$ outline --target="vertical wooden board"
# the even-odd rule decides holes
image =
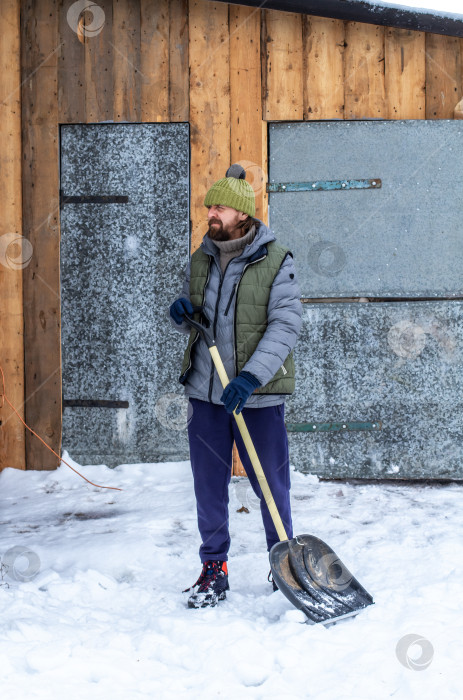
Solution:
[[[228,6],[222,2],[214,3],[203,0],[190,0],[189,9],[190,108],[191,150],[191,191],[192,251],[198,247],[207,229],[207,213],[203,203],[206,192],[213,183],[223,177],[230,164],[230,102]]]
[[[171,122],[185,122],[189,120],[189,63],[188,52],[189,48],[188,29],[188,0],[170,0],[169,7],[169,24],[170,28],[169,43],[169,116]]]
[[[240,162],[246,171],[248,180],[253,187],[256,197],[256,217],[263,219],[265,208],[264,201],[267,197],[266,190],[266,171],[264,171],[266,150],[266,134],[261,116],[261,74],[260,51],[260,10],[253,8],[248,8],[230,5],[230,92],[231,114],[231,162]]]
[[[146,122],[160,122],[169,120],[169,0],[160,0],[154,3],[149,0],[141,0],[141,60],[141,121]]]
[[[56,0],[22,0],[21,7],[22,34],[21,38],[22,92],[23,192],[23,229],[32,246],[32,259],[24,271],[25,389],[26,422],[59,454],[61,446],[61,383],[60,330],[58,197],[59,192],[58,169],[58,115],[57,82],[59,41],[58,34],[58,9]],[[26,433],[26,468],[31,469],[54,469],[60,461],[34,437]]]
[[[114,121],[141,121],[141,86],[140,63],[140,9],[139,4],[130,0],[113,0],[113,38],[112,42],[114,67]]]
[[[385,118],[387,108],[385,94],[384,55],[384,27],[356,22],[347,22],[345,38],[346,44],[344,55],[345,62],[344,71],[345,98],[344,118],[352,119]]]
[[[425,119],[426,91],[425,33],[403,29],[387,27],[385,31],[385,81],[387,108],[387,117],[391,119]]]
[[[89,11],[84,12],[83,40],[85,48],[85,77],[86,123],[113,120],[113,64],[117,50],[113,42],[113,13],[112,0],[99,0],[93,17]]]
[[[342,119],[344,115],[344,63],[343,59],[344,47],[344,22],[339,20],[312,16],[304,16],[303,21],[303,83],[304,105],[304,119]]]
[[[28,242],[22,239],[21,147],[20,30],[20,0],[5,0],[0,5],[0,22],[3,34],[0,44],[0,140],[3,145],[0,151],[0,200],[2,204],[2,215],[0,223],[0,364],[5,376],[5,393],[19,412],[24,417],[24,365],[22,271],[28,260]],[[0,395],[0,470],[6,467],[25,469],[25,429],[4,399]],[[0,394],[4,393],[0,379]]]
[[[58,62],[58,111],[60,123],[82,123],[86,122],[85,93],[86,89],[85,66],[85,49],[84,42],[79,39],[78,15],[71,13],[68,20],[68,12],[72,4],[67,0],[59,0],[59,39],[61,44]]]
[[[230,92],[231,114],[231,162],[239,162],[246,170],[247,178],[254,190],[256,197],[256,216],[262,220],[266,215],[267,210],[266,201],[268,197],[266,190],[267,175],[266,170],[266,125],[262,120],[261,96],[262,92],[261,75],[261,46],[260,39],[261,19],[259,9],[230,5]],[[239,458],[238,452],[235,445],[233,452],[233,476],[246,476],[246,472]]]
[[[460,38],[427,33],[426,38],[426,119],[451,119],[456,105],[461,98],[462,84],[462,67],[461,42]]]
[[[302,75],[303,71],[302,48],[302,24],[301,15],[294,13],[269,10],[263,12],[264,17],[263,28],[265,33],[262,39],[265,49],[263,69],[266,73],[263,116],[267,120],[301,120],[303,116],[303,86]]]

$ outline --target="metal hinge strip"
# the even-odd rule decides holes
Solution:
[[[65,195],[60,189],[60,208],[67,204],[109,204],[114,203],[123,204],[128,203],[129,197],[125,195],[85,195],[73,196]]]
[[[374,179],[331,180],[304,182],[272,183],[267,183],[267,192],[290,192],[313,191],[351,190],[352,189],[378,189],[382,187],[382,181],[378,178],[372,178]]]
[[[330,422],[318,423],[314,422],[294,423],[287,423],[286,428],[288,432],[323,432],[346,431],[357,431],[361,430],[365,431],[378,430],[382,430],[382,425],[381,421],[377,420],[376,421],[364,422],[353,421],[339,422]]]
[[[109,400],[87,399],[62,399],[62,408],[75,408],[79,407],[88,408],[94,407],[103,408],[123,408],[127,409],[129,406],[129,402],[122,400]]]

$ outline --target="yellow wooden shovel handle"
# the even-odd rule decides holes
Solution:
[[[258,456],[242,414],[237,414],[233,411],[234,416],[254,470],[266,502],[280,541],[284,541],[288,539],[287,534],[274,500]],[[224,388],[230,383],[224,366],[216,346],[208,347],[214,363],[214,365]]]

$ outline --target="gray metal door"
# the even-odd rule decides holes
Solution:
[[[304,300],[304,325],[296,351],[298,378],[296,392],[286,407],[292,461],[299,469],[332,478],[463,478],[463,275],[463,124],[459,121],[401,121],[278,123],[270,126],[269,220],[279,240],[293,250]]]
[[[98,124],[61,126],[61,161],[60,226],[63,399],[63,446],[78,463],[104,463],[111,467],[121,463],[162,461],[188,457],[185,423],[185,403],[178,393],[178,378],[181,356],[178,336],[170,327],[166,315],[169,304],[178,291],[189,252],[189,128],[187,124]]]

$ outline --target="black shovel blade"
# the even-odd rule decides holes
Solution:
[[[270,563],[273,577],[278,587],[291,603],[304,612],[310,623],[331,624],[339,620],[356,614],[374,602],[372,597],[353,576],[335,553],[325,542],[314,536],[306,534],[274,544],[270,552]]]

